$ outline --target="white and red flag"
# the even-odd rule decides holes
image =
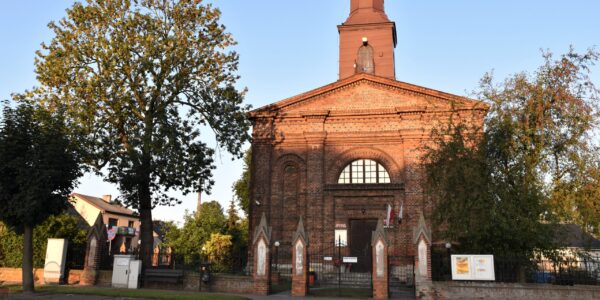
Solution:
[[[385,226],[389,227],[393,226],[394,222],[395,214],[393,209],[391,205],[389,204],[388,203],[387,210]]]

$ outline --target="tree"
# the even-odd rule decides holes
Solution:
[[[489,74],[483,78],[478,97],[491,106],[483,128],[477,128],[472,123],[462,122],[434,131],[434,145],[428,146],[424,161],[427,188],[437,203],[434,216],[443,237],[459,243],[460,251],[517,256],[531,256],[534,250],[551,250],[554,246],[551,242],[555,234],[547,224],[574,218],[579,215],[588,220],[598,217],[598,200],[589,201],[593,191],[593,174],[585,165],[586,158],[600,156],[599,152],[591,143],[590,136],[598,123],[598,92],[588,75],[590,67],[598,58],[598,53],[592,50],[584,54],[577,54],[572,50],[555,61],[551,54],[544,54],[545,62],[533,75],[522,73],[513,76],[497,86]],[[558,209],[568,203],[579,203],[583,205],[568,205],[567,209]],[[569,202],[566,198],[576,198]]]
[[[230,203],[229,207],[227,211],[227,230],[230,231],[237,229],[237,225],[240,220],[239,216],[238,216],[234,201],[233,202],[233,198],[230,202]]]
[[[67,136],[63,118],[60,109],[54,113],[26,104],[21,104],[14,108],[5,103],[2,122],[0,129],[0,220],[13,230],[23,235],[23,257],[22,261],[23,291],[28,292],[34,292],[33,269],[33,228],[53,215],[57,215],[64,211],[68,204],[68,198],[81,172],[79,166],[80,156],[76,146]]]
[[[186,263],[197,263],[202,253],[201,246],[205,244],[209,239],[211,234],[216,233],[225,234],[227,224],[226,219],[221,206],[217,201],[202,203],[200,214],[186,214],[184,218],[185,220],[183,228],[180,231],[179,238],[174,243],[173,247],[177,253],[182,255]]]
[[[248,218],[240,218],[237,213],[234,200],[232,198],[227,214],[227,234],[231,236],[232,245],[231,250],[231,255],[235,258],[242,259],[248,248]]]
[[[232,188],[237,200],[239,201],[239,205],[245,213],[246,216],[249,216],[250,198],[250,182],[251,170],[252,156],[252,152],[251,148],[245,152],[244,157],[244,163],[243,172],[240,178],[233,184]]]
[[[155,220],[153,226],[158,233],[160,238],[162,242],[160,247],[169,247],[173,248],[175,246],[176,242],[181,236],[181,231],[176,225],[173,221],[163,221]]]
[[[67,263],[67,268],[74,265],[79,266],[83,265],[83,257],[76,255],[85,251],[86,243],[86,230],[80,229],[79,220],[75,217],[66,213],[55,216],[51,216],[45,221],[34,228],[33,233],[33,268],[43,268],[46,252],[48,238],[63,238],[68,240]],[[21,252],[13,251],[23,244],[23,236],[8,228],[4,224],[0,223],[0,266],[4,267],[21,268],[23,256]],[[77,262],[75,259],[81,259]]]
[[[118,185],[125,204],[139,211],[141,222],[141,254],[144,266],[150,266],[153,240],[152,209],[158,205],[174,205],[180,202],[166,193],[171,190],[179,190],[185,194],[200,191],[210,192],[214,150],[205,143],[200,128],[209,127],[214,133],[217,146],[222,147],[236,156],[242,156],[241,146],[249,139],[248,106],[242,104],[243,92],[236,90],[238,54],[228,51],[235,42],[219,22],[220,12],[209,4],[203,4],[195,0],[119,0],[115,1],[87,0],[86,4],[76,3],[67,12],[67,18],[48,24],[55,36],[49,44],[42,44],[42,50],[37,52],[36,71],[41,87],[27,93],[50,107],[58,103],[66,105],[69,118],[85,138],[84,143],[89,154],[89,162],[99,173],[106,166],[106,180]]]
[[[208,256],[213,271],[218,272],[227,271],[231,264],[231,253],[233,245],[232,240],[232,236],[218,233],[212,233],[210,237],[204,244],[202,248],[203,250],[203,254]]]

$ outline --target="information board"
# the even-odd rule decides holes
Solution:
[[[466,280],[489,281],[495,281],[494,263],[494,259],[493,255],[451,255],[452,280]]]

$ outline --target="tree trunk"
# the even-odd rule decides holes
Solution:
[[[31,225],[24,225],[23,245],[22,268],[22,285],[24,293],[30,293],[34,292],[33,262],[33,229]]]
[[[140,206],[139,213],[140,211],[141,230],[140,235],[141,239],[140,250],[140,254],[142,262],[142,266],[144,269],[152,267],[152,260],[154,239],[153,234],[152,211],[152,202],[148,187],[144,188],[146,189],[141,189],[140,196]]]
[[[141,229],[140,235],[142,239],[140,253],[142,261],[142,269],[152,268],[153,245],[154,245],[152,214],[152,197],[150,188],[152,164],[152,158],[153,120],[154,101],[150,101],[150,107],[145,115],[144,122],[144,126],[143,147],[140,167],[138,171],[141,181],[138,182],[139,209],[140,213]]]

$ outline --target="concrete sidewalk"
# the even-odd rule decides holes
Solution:
[[[14,294],[9,295],[8,299],[23,300],[33,299],[42,300],[55,300],[68,299],[77,300],[81,299],[84,300],[117,300],[144,299],[142,298],[112,297],[106,296],[81,295],[71,294],[55,294],[45,293],[36,293],[32,295]],[[254,300],[298,300],[302,299],[333,300],[343,300],[348,298],[317,297],[292,297],[289,291],[284,292],[267,296],[241,295],[236,295],[238,296],[245,297]],[[410,293],[396,293],[391,295],[390,299],[411,300],[416,298]],[[228,294],[232,296],[236,294]],[[355,299],[362,299],[360,298],[352,298]],[[368,297],[363,299],[369,299]]]
[[[322,297],[313,297],[309,296],[305,297],[292,297],[289,290],[284,292],[267,296],[255,296],[239,295],[241,296],[248,297],[253,300],[296,300],[300,299],[327,300],[344,300],[349,298]],[[414,292],[408,291],[398,291],[400,292],[395,292],[391,294],[389,299],[408,300],[414,300],[415,298]],[[373,299],[371,298],[351,298],[354,299]]]

